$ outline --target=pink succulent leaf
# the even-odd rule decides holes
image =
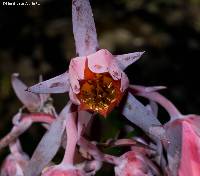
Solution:
[[[180,165],[178,173],[179,173],[179,176],[185,176],[189,175],[194,176],[198,176],[200,172],[200,164],[199,166],[200,160],[200,136],[198,136],[194,129],[192,125],[186,121],[183,121],[182,124],[182,143],[181,158]]]
[[[149,146],[138,141],[133,139],[119,139],[115,141],[110,143],[110,145],[114,147],[115,146],[131,146],[135,147],[144,148],[146,150],[153,150],[153,149],[149,147]]]
[[[150,100],[157,102],[159,104],[164,107],[169,114],[171,118],[171,121],[177,119],[181,118],[182,116],[182,115],[179,110],[175,107],[173,103],[159,93],[155,91],[163,89],[162,88],[162,86],[149,87],[139,86],[137,86],[133,85],[129,87],[132,89],[134,95],[138,95],[149,99]],[[163,88],[165,88],[164,86]]]
[[[154,86],[148,87],[137,85],[131,85],[129,86],[131,90],[134,94],[138,94],[149,93],[154,92],[168,88],[164,86]]]
[[[158,107],[157,103],[153,102],[155,101],[150,101],[150,104],[149,104],[153,113],[157,118],[158,115]]]
[[[72,11],[73,31],[75,40],[76,50],[78,56],[83,56],[88,55],[92,53],[96,52],[99,47],[97,37],[95,25],[93,17],[93,15],[89,0],[72,0]]]
[[[168,162],[169,172],[171,175],[172,176],[177,176],[178,174],[179,163],[181,158],[181,147],[184,142],[183,140],[182,142],[182,129],[183,131],[180,120],[176,120],[171,123],[169,121],[169,123],[165,125],[166,133],[167,139],[168,137],[168,141],[169,142],[163,143],[165,148],[167,152],[167,156]]]
[[[69,78],[69,74],[66,72],[60,75],[45,81],[39,83],[35,85],[28,88],[27,90],[28,92],[41,93],[46,93],[44,94],[53,93],[61,93],[68,92],[70,87]]]
[[[25,176],[36,176],[40,174],[42,170],[53,158],[57,152],[61,144],[63,134],[65,130],[65,122],[70,110],[71,104],[72,103],[68,103],[61,112],[58,118],[54,121],[50,127],[50,128],[45,134],[38,145],[34,152],[30,161],[25,169],[24,174],[25,172]]]
[[[67,144],[66,146],[65,153],[62,163],[65,164],[69,164],[73,165],[75,150],[78,138],[78,133],[77,129],[76,122],[75,123],[76,119],[77,113],[73,112],[74,113],[68,113],[66,123],[67,140]]]
[[[0,150],[5,147],[9,145],[11,142],[15,140],[30,127],[32,123],[32,120],[31,119],[28,119],[24,120],[17,125],[13,127],[11,131],[3,138],[0,141]]]
[[[18,125],[20,123],[22,115],[22,109],[19,109],[18,113],[14,115],[12,119],[12,123],[15,125]]]
[[[78,125],[77,123],[78,127],[78,137],[79,139],[81,135],[83,135],[87,127],[89,122],[90,122],[91,119],[93,114],[89,112],[85,111],[78,111]]]
[[[115,58],[119,66],[122,70],[124,70],[130,65],[137,61],[144,53],[145,52],[133,52],[135,53],[131,53],[120,55],[116,55]]]
[[[154,139],[158,139],[157,138],[160,134],[161,131],[162,133],[162,129],[161,124],[155,116],[147,110],[145,106],[138,101],[134,96],[129,93],[128,94],[127,99],[124,107],[122,113],[127,119],[139,127],[146,133]],[[161,129],[159,130],[153,130],[156,126],[157,129]],[[157,128],[157,127],[161,127],[159,128]]]
[[[50,94],[39,94],[41,103],[42,105],[50,98]],[[39,82],[42,82],[43,80],[43,78],[41,74],[39,77]]]
[[[32,111],[37,109],[40,105],[40,99],[38,95],[30,92],[24,91],[28,88],[27,87],[18,77],[19,75],[18,73],[14,73],[13,75],[12,73],[12,78],[11,80],[12,86],[16,94],[19,99],[23,104],[25,106],[30,110]]]

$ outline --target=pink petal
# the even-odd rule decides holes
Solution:
[[[113,59],[113,57],[111,53],[105,49],[102,49],[93,54],[87,56],[88,62],[88,66],[91,71],[95,73],[101,73],[108,72],[109,68],[110,65]]]
[[[110,64],[108,69],[110,70],[108,70],[110,74],[114,80],[120,80],[122,76],[122,72],[123,74],[122,70],[118,67],[118,65],[114,59],[113,59]]]
[[[78,94],[80,91],[80,87],[78,79],[79,80],[85,79],[84,78],[84,73],[85,67],[86,57],[75,57],[77,58],[73,58],[70,63],[69,68],[69,74],[71,87],[74,93]]]
[[[182,146],[181,159],[179,171],[179,176],[199,176],[200,172],[200,137],[195,134],[194,130],[191,125],[187,122],[183,122],[182,125],[183,126],[182,131],[182,142],[183,140]]]
[[[80,102],[76,96],[76,95],[72,90],[70,87],[69,95],[70,99],[74,104],[79,105],[80,105]]]
[[[27,91],[37,93],[61,93],[68,92],[69,90],[70,85],[69,82],[69,75],[66,71],[65,73],[48,80],[44,81],[33,86],[28,88]]]
[[[119,66],[122,70],[124,70],[130,65],[137,61],[143,54],[145,52],[133,52],[135,53],[131,53],[120,55],[115,56],[115,58]]]
[[[96,52],[99,47],[97,37],[95,25],[93,17],[92,10],[90,5],[89,0],[73,0],[72,3],[72,14],[73,26],[73,30],[75,41],[76,47],[76,51],[79,56],[89,55],[90,54]]]
[[[123,92],[128,88],[129,84],[129,80],[127,76],[123,71],[121,74],[121,85],[120,90]]]
[[[33,93],[32,93],[25,91],[27,88],[27,86],[18,78],[19,74],[15,73],[14,73],[11,80],[12,86],[17,96],[24,105],[30,110],[36,110],[40,105],[40,100],[39,96]]]

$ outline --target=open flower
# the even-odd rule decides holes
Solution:
[[[71,60],[69,68],[70,84],[71,85],[70,92],[70,96],[74,103],[79,104],[81,109],[86,109],[97,112],[101,114],[106,117],[107,114],[117,105],[118,105],[124,93],[128,86],[129,82],[127,77],[125,73],[120,69],[115,60],[113,56],[108,50],[102,49],[93,54],[83,57],[77,57]]]
[[[73,29],[76,47],[76,51],[79,57],[73,58],[70,63],[69,67],[69,71],[66,71],[65,73],[46,81],[42,82],[31,87],[26,90],[35,93],[58,93],[69,92],[69,95],[72,102],[80,106],[81,109],[88,110],[93,112],[97,112],[106,117],[109,112],[116,106],[118,105],[123,95],[129,84],[128,78],[123,71],[125,68],[139,59],[144,52],[137,52],[126,54],[114,56],[106,49],[97,50],[99,49],[95,25],[92,12],[90,5],[89,0],[72,0],[72,9]]]

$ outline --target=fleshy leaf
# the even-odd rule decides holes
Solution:
[[[78,56],[90,55],[89,54],[96,52],[99,47],[98,44],[97,36],[96,31],[92,10],[90,5],[89,0],[72,0],[72,10],[73,30],[75,40],[76,50]]]
[[[167,152],[167,156],[169,168],[169,173],[170,171],[171,176],[177,176],[178,168],[179,168],[179,164],[181,156],[182,137],[182,126],[179,121],[180,120],[175,120],[177,121],[174,121],[168,125],[166,127],[166,134],[168,138],[169,142],[168,143],[164,143],[165,148]]]
[[[38,95],[30,92],[24,91],[28,88],[27,87],[18,77],[19,75],[18,73],[14,73],[13,75],[12,73],[12,78],[11,80],[12,86],[16,94],[19,99],[23,104],[25,106],[30,110],[33,111],[31,110],[36,110],[40,105],[40,99]]]
[[[124,70],[130,65],[137,61],[143,54],[145,52],[133,52],[135,53],[131,53],[120,55],[115,56],[115,58],[119,66],[122,70]]]
[[[78,111],[78,138],[80,137],[83,132],[84,134],[85,129],[86,131],[87,126],[91,119],[92,115],[92,113],[85,111]]]
[[[162,129],[161,124],[155,116],[149,111],[148,111],[146,107],[137,100],[134,96],[129,93],[128,92],[127,100],[122,113],[126,118],[139,127],[145,132],[149,135],[154,139],[156,138],[160,138],[162,134],[163,133]],[[153,130],[154,128],[159,129],[156,127],[160,127],[160,130]],[[151,135],[150,133],[151,131]],[[159,134],[160,132],[161,134]],[[156,134],[153,134],[154,133]]]
[[[30,127],[32,123],[32,120],[30,119],[26,119],[28,120],[25,120],[21,122],[17,125],[13,127],[10,133],[8,133],[5,137],[0,140],[0,150],[8,145],[16,139]]]
[[[71,105],[71,103],[68,103],[62,111],[59,116],[52,124],[50,128],[45,134],[40,142],[37,147],[33,154],[31,159],[26,168],[24,173],[25,175],[26,176],[38,176],[46,165],[51,161],[57,152],[61,144],[62,137],[65,127],[65,121],[69,112]]]
[[[39,83],[35,85],[28,88],[27,91],[37,93],[61,93],[68,92],[70,87],[69,78],[68,73],[66,72],[60,75],[45,81]]]

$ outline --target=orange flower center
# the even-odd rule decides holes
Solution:
[[[85,103],[89,108],[89,109],[94,110],[98,112],[106,108],[107,109],[110,104],[115,101],[116,97],[116,92],[117,92],[113,84],[112,79],[109,75],[103,74],[96,74],[95,78],[91,80],[85,80],[81,82],[80,94],[81,94],[80,98],[81,102]]]
[[[108,72],[106,73],[94,73],[90,71],[88,67],[86,61],[86,64],[84,76],[84,80],[80,80],[79,82],[80,86],[80,93],[76,95],[81,104],[81,106],[80,104],[81,109],[86,109],[97,112],[106,117],[107,114],[119,103],[121,99],[123,94],[120,90],[121,80],[114,80]]]

